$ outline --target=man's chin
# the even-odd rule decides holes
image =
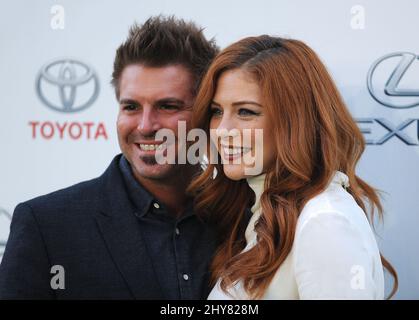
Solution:
[[[162,180],[169,177],[171,172],[173,169],[171,165],[167,164],[162,165],[157,163],[153,157],[152,161],[149,157],[145,158],[141,158],[141,160],[137,160],[135,164],[134,164],[137,177],[141,178],[157,180]]]
[[[159,166],[159,164],[157,162],[155,157],[153,156],[142,156],[141,155],[140,160],[144,165],[151,166]]]

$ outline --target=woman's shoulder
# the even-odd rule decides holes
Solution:
[[[368,299],[383,298],[383,278],[381,260],[374,234],[364,212],[352,196],[346,189],[349,186],[345,174],[336,174],[326,189],[322,192],[308,201],[302,210],[298,219],[291,257],[292,268],[298,287],[300,299]],[[365,290],[360,290],[352,286],[354,277],[361,269],[365,278]]]
[[[370,228],[368,220],[364,212],[352,196],[346,189],[349,185],[347,176],[338,170],[325,190],[308,201],[303,208],[300,214],[298,221],[297,231],[302,229],[304,225],[311,221],[321,221],[326,223],[331,220],[349,224],[360,231],[369,231]]]

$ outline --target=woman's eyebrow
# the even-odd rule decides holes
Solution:
[[[246,100],[242,101],[239,101],[232,103],[232,106],[238,106],[248,104],[254,105],[260,107],[262,107],[262,105],[254,101],[251,101]]]
[[[233,103],[232,102],[232,106],[238,106],[247,104],[251,104],[259,107],[263,107],[262,105],[254,101],[246,100],[242,101],[237,101]],[[220,104],[213,100],[211,103],[211,104],[216,106],[221,107],[221,104]]]

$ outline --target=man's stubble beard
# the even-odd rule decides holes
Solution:
[[[155,157],[153,156],[143,156],[139,158],[141,159],[141,161],[147,165],[151,166],[156,165],[158,164]]]
[[[135,172],[136,178],[150,180],[161,183],[170,183],[176,180],[180,174],[180,169],[177,164],[167,164],[163,165],[159,164],[154,156],[141,156],[139,158],[142,163],[143,164],[139,164],[139,171],[133,164],[132,166]],[[165,166],[162,168],[162,172],[156,175],[152,174],[147,174],[146,169],[155,166],[161,166],[159,167]],[[145,167],[145,170],[141,170],[141,167]]]

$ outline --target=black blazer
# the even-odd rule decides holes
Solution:
[[[164,295],[157,279],[135,215],[133,206],[128,197],[118,163],[120,156],[116,156],[104,174],[98,178],[77,184],[71,187],[19,204],[16,208],[12,218],[10,235],[0,267],[0,299],[164,299]],[[65,290],[52,290],[50,283],[53,275],[50,267],[54,265],[63,265],[65,272]]]

